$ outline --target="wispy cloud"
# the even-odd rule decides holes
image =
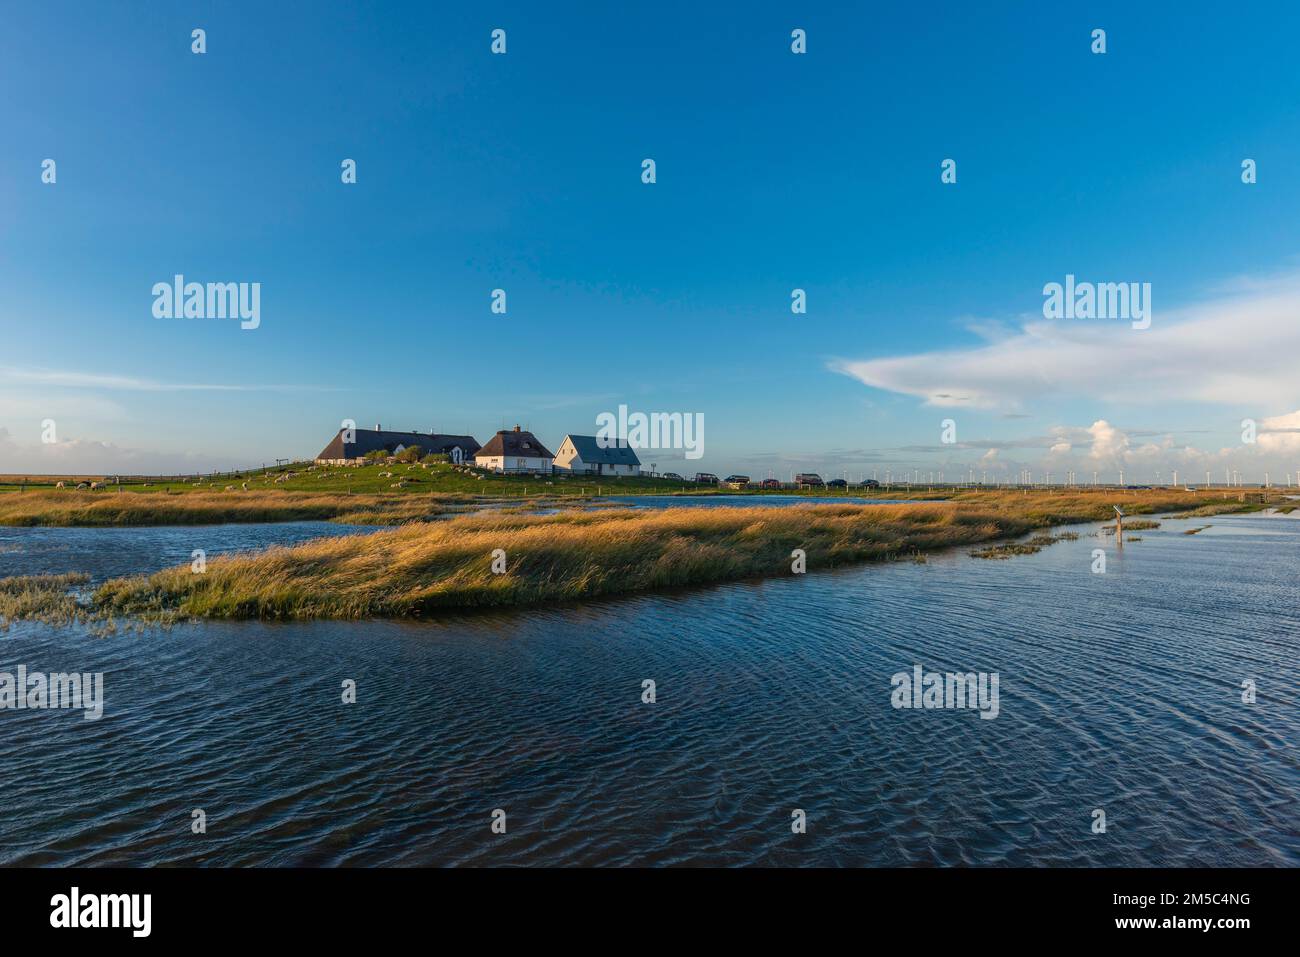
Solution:
[[[1159,290],[1155,291],[1156,310],[1151,328],[1134,331],[1128,323],[1108,320],[1025,320],[1017,333],[971,347],[865,360],[835,359],[828,368],[879,389],[915,396],[933,406],[1014,409],[1048,397],[1075,398],[1118,404],[1195,401],[1239,406],[1256,405],[1263,411],[1279,411],[1300,405],[1300,378],[1295,371],[1300,349],[1300,276],[1235,286],[1239,292],[1201,305],[1159,313]]]
[[[342,391],[334,387],[281,384],[229,384],[174,382],[127,376],[35,368],[0,367],[0,381],[35,386],[124,391],[157,392],[204,391],[239,392],[279,391],[288,392],[313,391]]]
[[[49,444],[18,442],[6,427],[0,426],[0,470],[5,473],[52,474],[171,474],[192,473],[232,467],[229,458],[192,452],[165,452],[124,447],[111,442],[78,438]]]

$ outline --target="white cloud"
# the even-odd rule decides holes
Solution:
[[[1097,420],[1087,430],[1092,442],[1088,457],[1100,464],[1109,464],[1122,463],[1130,445],[1128,436],[1104,420]]]
[[[1274,453],[1300,453],[1300,410],[1291,413],[1264,418],[1259,424],[1257,443],[1263,452]]]
[[[1016,408],[1047,397],[1080,398],[1111,403],[1200,402],[1279,409],[1300,405],[1300,377],[1296,373],[1300,347],[1300,276],[1251,285],[1238,284],[1236,293],[1204,304],[1163,313],[1157,307],[1150,329],[1135,330],[1126,322],[1107,320],[1037,320],[1025,321],[1017,333],[976,346],[887,358],[832,361],[828,367],[873,387],[923,398],[929,405],[983,408]]]

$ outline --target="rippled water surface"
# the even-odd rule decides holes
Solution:
[[[190,564],[194,550],[202,550],[208,558],[222,554],[260,549],[276,545],[291,545],[315,538],[375,531],[375,527],[356,527],[327,522],[312,521],[262,524],[230,524],[199,526],[72,528],[43,527],[23,528],[0,526],[0,577],[85,571],[96,581],[111,577],[152,572],[180,564]]]
[[[1300,520],[1250,515],[1174,522],[1141,534],[1120,555],[1088,525],[1079,539],[1007,561],[974,561],[963,552],[930,556],[928,563],[880,565],[560,608],[448,618],[435,623],[204,624],[95,638],[73,629],[23,623],[0,635],[0,670],[104,671],[106,704],[102,721],[84,721],[78,712],[0,711],[0,761],[7,785],[0,807],[0,864],[375,864],[1300,865],[1300,654]],[[0,529],[0,575],[81,569],[100,576],[187,561],[192,548],[242,548],[349,530],[307,523],[299,526],[108,530]],[[969,711],[894,710],[889,677],[916,664],[937,670],[998,672],[1001,713],[991,721]],[[808,834],[791,834],[791,809],[807,810]],[[192,809],[206,810],[208,834],[190,834]],[[507,834],[490,833],[492,809],[507,810]],[[357,681],[358,704],[339,702],[344,679]],[[641,704],[642,680],[657,682],[657,704]],[[1090,573],[1096,547],[1107,549],[1107,573]],[[1257,681],[1258,701],[1241,703],[1242,680]],[[1107,833],[1091,834],[1092,811],[1106,811]]]

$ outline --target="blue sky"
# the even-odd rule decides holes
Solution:
[[[1300,469],[1300,268],[1300,81],[1292,45],[1300,19],[1293,5],[1256,5],[1230,16],[1191,4],[943,4],[921,8],[780,4],[266,4],[8,3],[0,53],[0,471],[220,468],[317,453],[342,421],[487,435],[518,421],[555,448],[566,432],[594,434],[596,414],[617,409],[703,413],[707,445],[699,462],[645,453],[662,468],[868,474],[874,470],[1117,471],[1148,482],[1155,471],[1237,468],[1255,480]],[[1072,272],[1082,280],[1152,283],[1153,328],[1043,318],[1041,287]],[[192,280],[261,282],[262,325],[154,318],[150,288],[179,272]],[[1241,443],[1242,418],[1260,422],[1261,443]],[[490,313],[491,289],[507,290],[508,314]],[[808,290],[808,314],[790,313],[794,287]],[[954,419],[959,445],[940,445],[942,419]],[[490,32],[507,30],[507,55],[490,54]],[[357,160],[358,183],[340,183],[342,159]],[[942,159],[957,160],[957,184],[940,183]],[[794,27],[808,31],[806,55],[789,50]],[[1241,183],[1242,159],[1257,160],[1258,183]],[[193,28],[207,30],[207,53],[190,52]],[[1090,52],[1092,29],[1106,29],[1107,53]],[[57,184],[41,183],[43,159],[57,160]],[[657,183],[640,182],[645,157],[657,161]],[[44,420],[57,422],[58,443],[40,443]]]

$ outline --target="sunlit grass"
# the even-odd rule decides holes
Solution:
[[[34,620],[54,624],[63,624],[87,618],[87,610],[76,598],[71,589],[88,581],[90,576],[80,573],[41,575],[0,578],[0,630],[7,628],[10,620]]]
[[[100,588],[95,601],[101,610],[159,618],[191,617],[296,619],[428,616],[442,609],[538,604],[766,576],[790,576],[793,550],[804,550],[809,570],[869,561],[908,559],[939,548],[971,546],[1022,535],[1050,525],[1094,521],[1111,515],[1122,494],[1127,510],[1172,510],[1197,507],[1202,501],[1186,494],[1145,493],[1137,503],[1129,493],[1049,496],[1046,500],[988,493],[983,504],[948,502],[895,505],[828,505],[576,511],[547,516],[506,513],[483,514],[369,534],[323,539],[255,554],[215,559],[201,575],[184,566],[149,576],[112,581]],[[506,574],[492,573],[492,554],[497,548],[506,552]],[[1028,543],[1034,551],[1060,535]]]
[[[27,492],[0,497],[0,526],[150,526],[326,520],[359,524],[388,524],[424,520],[443,514],[455,501],[428,496],[307,494],[273,491],[251,491],[168,493],[60,490]]]

